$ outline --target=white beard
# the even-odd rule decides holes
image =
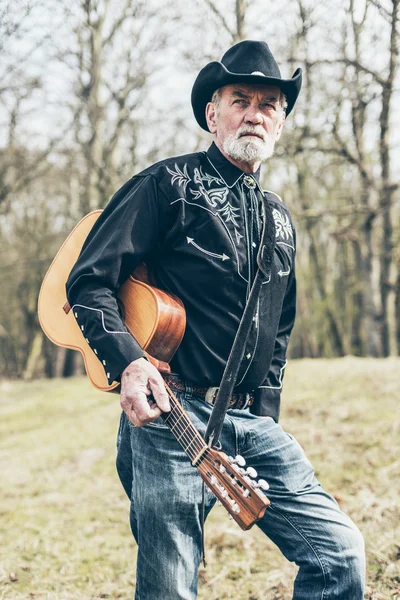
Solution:
[[[273,155],[275,145],[275,141],[270,136],[266,136],[264,132],[262,134],[264,139],[241,137],[243,133],[253,131],[255,130],[247,129],[240,129],[236,134],[229,135],[223,142],[223,151],[234,160],[250,164],[265,161]]]

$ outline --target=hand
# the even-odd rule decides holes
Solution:
[[[128,418],[136,427],[140,427],[153,421],[159,417],[162,412],[167,412],[171,410],[168,395],[162,378],[158,370],[149,362],[143,358],[139,358],[128,365],[123,372],[121,378],[121,389],[120,402],[121,406]],[[149,399],[151,394],[153,398]]]

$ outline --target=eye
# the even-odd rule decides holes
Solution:
[[[269,111],[276,111],[278,107],[278,104],[275,102],[264,102],[262,106],[263,109]]]
[[[244,99],[236,99],[235,101],[234,99],[234,104],[238,104],[242,106],[243,106],[247,105],[247,101]]]

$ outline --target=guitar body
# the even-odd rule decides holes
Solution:
[[[38,301],[38,314],[40,324],[44,332],[51,341],[60,346],[80,351],[83,357],[86,371],[93,385],[103,391],[117,391],[120,383],[114,382],[109,386],[102,364],[87,343],[67,302],[65,287],[69,274],[77,259],[88,234],[102,211],[98,210],[88,214],[78,223],[62,245],[51,265],[42,283]],[[150,284],[150,278],[145,265],[140,265],[122,286],[118,294],[123,306],[123,316],[126,327],[144,350],[152,357],[166,363],[170,361],[179,345],[185,331],[186,319],[183,303],[176,297],[166,293]]]

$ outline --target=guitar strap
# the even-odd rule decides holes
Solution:
[[[264,220],[260,246],[257,255],[257,262],[258,268],[251,289],[224,371],[207,427],[205,441],[212,447],[217,446],[223,423],[237,378],[240,366],[242,362],[247,342],[263,284],[270,283],[275,245],[275,225],[272,211],[267,199],[263,194],[263,208]]]

